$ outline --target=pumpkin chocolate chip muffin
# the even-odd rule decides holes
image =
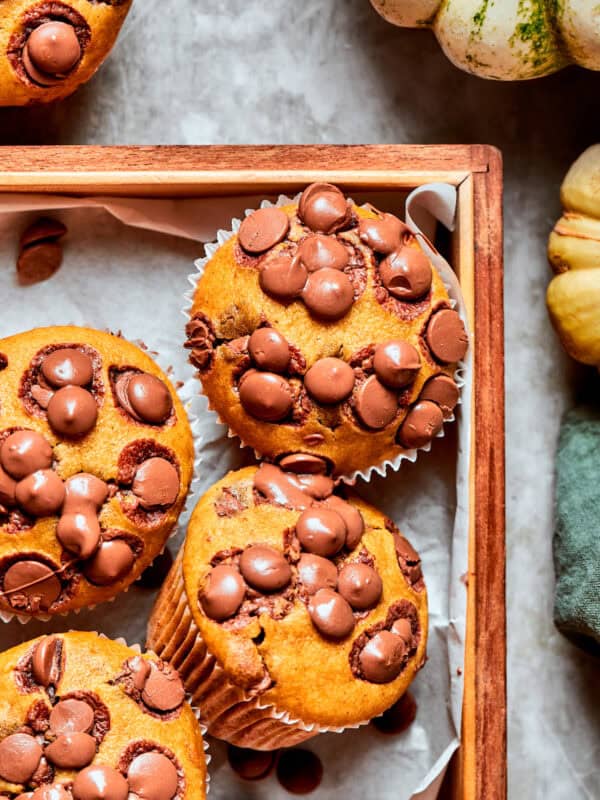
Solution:
[[[325,730],[339,730],[369,721],[399,700],[424,662],[427,632],[427,600],[418,554],[383,514],[353,495],[348,499],[334,492],[333,480],[321,472],[321,460],[299,455],[285,459],[284,469],[267,463],[228,474],[205,494],[193,512],[185,544],[157,600],[149,625],[148,646],[178,669],[211,734],[245,748],[270,749],[295,744]]]
[[[128,800],[203,800],[206,796],[206,762],[200,727],[192,710],[186,702],[182,682],[174,669],[152,655],[142,655],[127,646],[92,633],[73,632],[42,637],[13,648],[0,655],[0,796],[9,800]]]
[[[247,216],[236,233],[218,248],[205,267],[194,294],[185,343],[211,405],[230,430],[267,459],[277,461],[288,453],[306,453],[324,458],[335,476],[347,476],[397,458],[400,454],[426,446],[441,430],[445,419],[451,418],[459,395],[453,375],[469,344],[462,320],[452,306],[444,283],[409,228],[396,216],[351,204],[339,189],[329,184],[312,184],[302,193],[299,204],[261,208]]]
[[[133,0],[2,0],[0,18],[0,106],[48,102],[65,98],[91,78],[111,50]]]
[[[186,413],[168,379],[146,353],[122,338],[90,329],[71,327],[47,327],[0,340],[0,612],[42,617],[93,605],[111,598],[134,582],[162,550],[185,502],[193,467],[193,441]]]

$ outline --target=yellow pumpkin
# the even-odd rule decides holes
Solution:
[[[431,27],[447,56],[460,68],[486,78],[501,80],[521,80],[534,78],[554,72],[570,63],[576,63],[591,70],[600,70],[600,4],[595,0],[371,0],[372,5],[388,21],[403,27]]]
[[[564,179],[561,190],[561,199],[564,211],[550,235],[548,247],[548,257],[551,265],[557,274],[550,283],[547,294],[547,304],[552,322],[565,348],[573,358],[584,363],[600,366],[600,143],[587,149],[572,166]]]

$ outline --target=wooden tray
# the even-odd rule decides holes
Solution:
[[[502,169],[500,152],[488,146],[314,146],[212,147],[0,147],[0,192],[32,192],[142,196],[184,196],[226,194],[292,193],[314,180],[335,182],[346,190],[407,191],[430,181],[450,183],[458,188],[457,229],[451,237],[452,263],[460,278],[474,339],[474,393],[472,405],[471,504],[469,559],[467,642],[464,669],[464,699],[462,745],[447,775],[441,797],[453,800],[502,800],[506,797],[505,602],[503,304],[502,230]]]

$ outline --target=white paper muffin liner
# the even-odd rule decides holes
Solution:
[[[180,521],[187,511],[190,498],[193,494],[192,488],[197,478],[201,447],[201,437],[199,431],[200,420],[193,407],[193,403],[185,384],[183,380],[179,381],[174,375],[172,366],[160,352],[150,348],[145,340],[137,339],[126,339],[152,359],[167,377],[180,400],[186,413],[191,431],[194,453],[192,477],[183,505],[178,518],[161,549],[145,569],[149,569],[157,558],[163,554],[171,540],[180,533]],[[106,603],[113,603],[121,596],[127,593],[136,582],[135,580],[112,597],[98,603],[67,610],[56,614],[25,615],[0,608],[0,622],[9,623],[14,620],[18,621],[23,626],[33,620],[44,622],[48,622],[55,618],[68,616],[72,614],[79,614],[83,611],[92,610]],[[105,332],[123,338],[122,333],[106,330]],[[64,324],[82,327],[68,322]]]
[[[272,704],[265,703],[245,692],[228,678],[224,670],[206,646],[194,621],[189,604],[183,578],[183,548],[179,554],[153,608],[149,631],[152,627],[152,620],[157,610],[159,619],[166,613],[173,626],[170,635],[165,636],[164,627],[158,634],[149,652],[154,652],[178,669],[192,700],[203,691],[211,694],[211,714],[206,714],[206,704],[200,718],[208,728],[209,735],[224,739],[232,744],[253,749],[271,750],[294,746],[323,733],[340,733],[370,724],[371,718],[343,726],[329,726],[306,722],[285,711],[278,709]],[[232,711],[243,716],[258,712],[250,724],[241,725],[237,734],[220,737],[218,731],[224,720],[231,719]],[[274,722],[268,734],[248,731],[266,722]],[[220,704],[217,697],[225,697]],[[191,675],[186,680],[188,667]]]
[[[433,193],[450,190],[455,194],[455,188],[445,184],[427,184],[412,192],[406,200],[407,209],[406,222],[417,237],[421,246],[428,256],[437,270],[449,295],[451,307],[457,310],[469,335],[470,347],[465,360],[458,362],[454,375],[454,379],[459,389],[459,405],[461,401],[461,393],[466,381],[465,375],[470,366],[470,352],[472,345],[472,337],[469,330],[467,316],[458,278],[449,264],[431,245],[429,241],[411,217],[408,208],[417,195],[426,192]],[[239,231],[242,220],[233,218],[230,230],[218,229],[216,240],[205,245],[205,256],[194,261],[195,271],[188,275],[188,283],[193,287],[184,294],[183,314],[189,320],[198,283],[204,272],[206,266],[220,247]],[[359,478],[366,482],[370,481],[374,474],[384,477],[389,470],[398,471],[403,461],[415,462],[420,451],[429,452],[432,445],[431,441],[422,447],[403,451],[391,459],[387,459],[377,464],[339,476],[339,480],[353,486]],[[206,400],[206,409],[213,418],[210,423],[217,422],[226,429],[227,438],[238,438],[240,448],[247,448],[253,450],[256,459],[260,461],[263,455],[245,442],[241,434],[233,431],[212,406],[203,386],[201,379],[196,372],[196,386],[200,383],[200,393]],[[266,199],[261,202],[260,208],[283,206],[299,202],[300,193],[293,198],[280,194],[275,203]],[[436,438],[444,438],[445,424],[457,420],[454,412],[446,420]],[[197,429],[202,437],[205,421],[199,418]],[[246,217],[257,209],[246,209]],[[451,225],[451,219],[446,218],[444,222]]]

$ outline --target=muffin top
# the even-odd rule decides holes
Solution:
[[[4,798],[28,797],[32,800],[136,800],[200,800],[206,796],[206,767],[201,731],[193,711],[185,701],[183,685],[176,671],[153,655],[141,655],[131,648],[93,633],[72,632],[42,637],[6,651],[0,657],[0,794]]]
[[[24,615],[52,615],[107,600],[131,584],[162,550],[185,501],[193,466],[193,443],[186,413],[168,379],[145,352],[120,337],[85,328],[51,326],[0,340],[0,609]]]
[[[50,102],[67,96],[94,74],[112,47],[131,4],[131,0],[104,0],[98,3],[87,0],[36,0],[3,0],[0,21],[0,105],[23,105],[34,102]]]
[[[469,344],[462,320],[453,309],[444,283],[409,228],[395,216],[352,204],[339,189],[329,184],[313,184],[304,191],[298,205],[262,208],[250,214],[235,233],[210,258],[197,285],[186,333],[191,363],[196,366],[212,408],[241,440],[271,461],[290,453],[308,453],[324,458],[333,476],[347,476],[427,445],[442,429],[444,419],[452,417],[459,393],[453,375]]]
[[[333,481],[320,471],[320,461],[294,455],[284,464],[289,472],[268,463],[231,473],[209,490],[199,502],[191,518],[183,558],[183,573],[189,606],[205,643],[231,680],[248,695],[303,723],[330,728],[359,724],[381,713],[401,696],[424,661],[427,631],[427,600],[418,554],[383,514],[353,495],[346,499],[334,492]]]

